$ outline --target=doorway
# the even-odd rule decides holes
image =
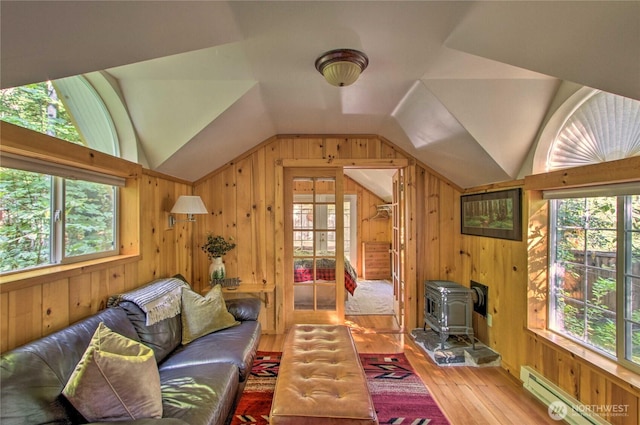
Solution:
[[[371,219],[375,212],[370,210],[371,203],[353,202],[345,191],[346,179],[341,165],[330,168],[312,168],[309,163],[298,167],[288,164],[296,161],[288,161],[282,168],[282,206],[283,252],[282,273],[284,284],[282,293],[283,319],[282,324],[285,330],[295,323],[355,323],[355,327],[365,327],[366,331],[403,333],[404,313],[404,277],[400,270],[404,267],[404,218],[404,194],[400,195],[403,187],[402,180],[406,165],[394,166],[393,170],[387,170],[386,181],[389,186],[396,184],[393,202],[383,201],[388,216],[385,225],[388,229],[385,238],[373,238],[388,241],[387,255],[394,273],[389,273],[387,283],[392,289],[392,310],[390,315],[345,317],[345,303],[358,288],[350,286],[345,267],[349,257],[355,263],[362,262],[362,235],[355,236],[349,229],[355,227],[360,231],[361,221]],[[347,247],[357,255],[355,259],[346,252]],[[362,273],[361,264],[354,265],[358,272]],[[355,281],[363,277],[356,274]]]
[[[344,250],[344,234],[343,177],[341,168],[320,169],[300,168],[287,168],[284,173],[285,237],[285,289],[284,293],[285,309],[285,327],[289,328],[295,323],[344,323],[344,309],[345,277],[340,271],[345,269]]]
[[[358,285],[354,295],[348,295],[345,305],[345,319],[366,332],[389,333],[399,333],[403,332],[404,316],[404,283],[401,267],[403,259],[404,216],[403,168],[397,169],[366,169],[360,170],[346,169],[345,174],[350,178],[345,180],[345,193],[349,193],[349,179],[355,180],[359,186],[358,197],[362,204],[358,206],[362,211],[358,218],[358,238],[360,261],[358,265]],[[375,180],[374,184],[370,184],[371,180]]]

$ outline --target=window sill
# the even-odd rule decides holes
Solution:
[[[32,270],[5,274],[0,276],[0,293],[4,293],[56,280],[67,278],[110,267],[137,261],[141,258],[139,254],[131,255],[119,255],[70,264],[48,266]]]
[[[640,394],[640,375],[610,359],[596,353],[568,339],[547,330],[530,328],[526,329],[531,333],[563,351],[568,353],[590,365],[607,376],[607,378],[616,381],[624,386],[628,389],[632,389],[636,394]]]

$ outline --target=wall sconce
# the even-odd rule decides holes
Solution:
[[[183,196],[185,195],[179,197],[172,209],[169,218],[169,228],[173,228],[176,223],[181,222],[195,222],[194,214],[208,214],[208,211],[200,196]],[[176,220],[173,214],[187,214],[187,220]]]

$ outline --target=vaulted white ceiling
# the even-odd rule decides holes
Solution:
[[[194,181],[275,134],[380,134],[462,188],[517,178],[563,80],[640,100],[640,2],[567,2],[377,1],[232,1],[26,2],[1,1],[1,82],[3,88],[105,69],[117,81],[149,168]],[[322,52],[343,46],[365,51],[371,62],[356,84],[342,88],[331,87],[314,68],[314,61]]]

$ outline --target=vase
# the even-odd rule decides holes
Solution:
[[[224,279],[226,274],[225,271],[225,266],[222,260],[222,257],[215,257],[210,265],[209,270],[209,275],[211,280],[220,279]]]

